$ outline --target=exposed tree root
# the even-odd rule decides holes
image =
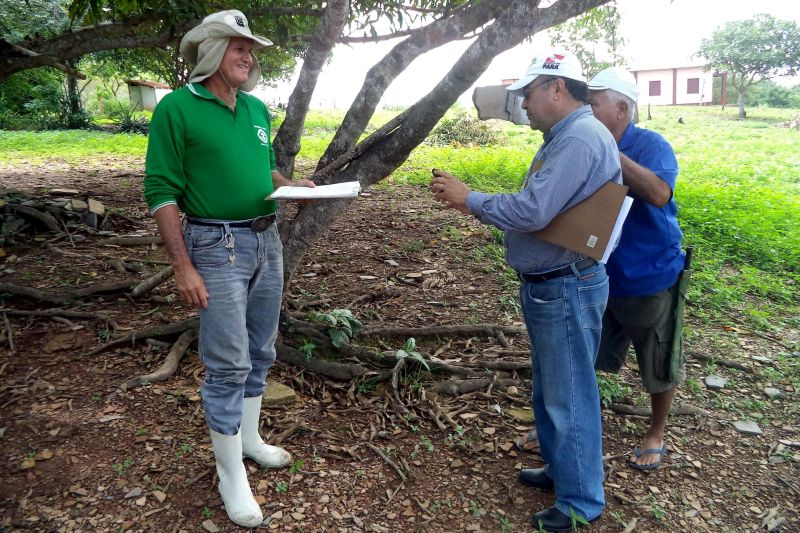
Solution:
[[[612,403],[607,407],[613,411],[620,414],[646,417],[650,417],[652,413],[649,407],[640,407],[617,403]],[[688,405],[677,405],[670,408],[670,414],[677,416],[710,416],[709,412],[696,406]]]
[[[155,244],[162,244],[163,242],[160,236],[121,236],[119,237],[114,237],[100,241],[98,244],[103,245],[128,246],[139,246]]]
[[[160,367],[154,372],[127,380],[120,385],[123,391],[143,384],[161,382],[166,380],[175,373],[181,360],[191,344],[198,338],[198,330],[193,328],[187,330],[182,333],[172,347],[169,353]]]
[[[687,351],[686,354],[690,357],[705,362],[710,362],[723,367],[732,368],[748,372],[752,372],[754,371],[753,367],[734,361],[723,359],[693,351]]]
[[[512,326],[497,324],[478,324],[476,325],[465,325],[437,326],[413,328],[409,327],[365,327],[360,332],[359,336],[392,336],[411,337],[432,336],[483,335],[493,337],[497,337],[498,331],[504,334],[517,335],[522,335],[526,334],[526,328],[519,326]]]
[[[12,316],[29,316],[50,317],[85,318],[103,320],[110,320],[110,315],[103,312],[90,312],[76,311],[54,308],[53,309],[41,310],[26,310],[0,309],[2,312]]]
[[[145,280],[135,287],[130,294],[132,298],[137,298],[149,292],[162,283],[173,276],[173,266],[168,266]]]
[[[114,292],[129,288],[138,282],[135,280],[124,280],[97,284],[73,291],[53,294],[29,287],[21,286],[8,283],[0,283],[0,292],[5,292],[20,296],[53,304],[60,305],[79,298],[101,293]]]
[[[8,319],[7,315],[4,311],[2,314],[3,320],[3,324],[6,335],[6,339],[8,344],[10,353],[14,354],[15,352],[13,340],[13,331],[9,320]]]
[[[91,356],[106,350],[112,347],[130,342],[134,343],[138,340],[144,340],[151,337],[171,336],[182,333],[189,329],[199,329],[199,319],[195,317],[178,322],[165,325],[141,329],[127,334],[119,338],[95,348],[84,354],[84,357]]]
[[[429,385],[429,389],[439,394],[454,396],[458,396],[469,393],[486,389],[491,385],[494,386],[507,387],[515,384],[518,380],[510,379],[503,379],[481,378],[479,379],[453,380],[448,380]]]
[[[519,370],[528,370],[531,368],[531,364],[530,360],[516,361],[477,359],[470,362],[470,366],[483,369],[502,370],[514,371]]]
[[[374,301],[383,298],[388,298],[398,296],[404,292],[400,289],[386,288],[385,288],[363,294],[359,296],[350,302],[347,307],[352,308],[356,305],[361,303]]]
[[[284,362],[319,373],[336,380],[346,381],[369,374],[370,370],[360,365],[351,363],[342,363],[331,361],[318,357],[313,357],[308,359],[298,350],[281,342],[276,343],[277,355],[278,360]]]

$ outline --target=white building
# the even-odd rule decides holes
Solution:
[[[632,68],[631,71],[636,79],[640,94],[638,104],[667,105],[703,105],[712,103],[715,73],[711,71],[703,72],[703,65],[692,65],[688,66],[664,68]],[[722,95],[725,95],[725,80],[723,75]]]
[[[170,86],[162,83],[149,81],[135,80],[127,80],[130,102],[134,111],[148,110],[152,112],[162,97],[172,91]]]

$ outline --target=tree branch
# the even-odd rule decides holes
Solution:
[[[347,19],[349,0],[329,0],[305,57],[298,81],[289,99],[285,118],[276,135],[273,146],[279,171],[290,180],[294,170],[295,158],[300,149],[300,140],[305,119],[318,78],[324,64],[327,60],[335,43]]]
[[[480,3],[452,17],[440,20],[414,31],[413,36],[396,45],[390,52],[370,69],[359,92],[345,116],[333,139],[318,163],[317,171],[323,168],[336,158],[351,150],[358,139],[363,133],[383,94],[395,79],[421,54],[459,38],[485,24],[509,5],[510,0],[493,0]]]

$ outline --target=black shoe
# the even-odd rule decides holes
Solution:
[[[550,490],[554,488],[554,481],[545,472],[545,468],[537,468],[535,469],[524,469],[519,471],[518,478],[521,483],[525,485],[534,487],[543,490]]]
[[[554,506],[542,510],[532,515],[531,520],[533,526],[539,530],[543,530],[548,532],[573,531],[573,522],[571,517],[566,515]],[[575,526],[578,527],[582,524],[576,521]],[[589,523],[594,522],[598,517],[592,519]]]

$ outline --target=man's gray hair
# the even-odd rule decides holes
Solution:
[[[614,105],[620,102],[623,102],[627,104],[628,113],[627,113],[629,122],[633,121],[635,114],[636,106],[636,102],[627,96],[620,93],[612,89],[606,89],[606,92]]]

